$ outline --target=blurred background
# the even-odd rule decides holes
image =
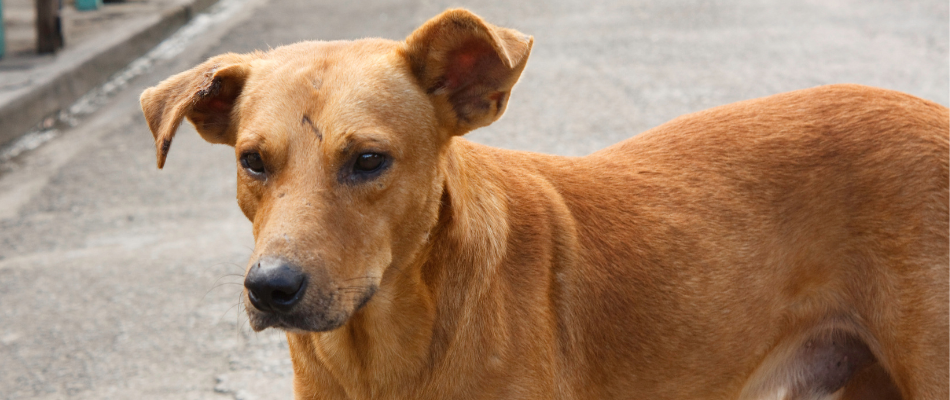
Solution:
[[[63,46],[39,53],[37,0],[1,0],[4,44],[0,66],[0,399],[290,399],[291,370],[286,341],[280,332],[252,333],[240,304],[244,267],[253,245],[250,226],[235,203],[235,158],[230,147],[206,144],[187,123],[179,132],[164,170],[156,170],[153,142],[136,100],[143,89],[219,53],[266,49],[298,41],[380,37],[400,40],[429,18],[450,7],[466,6],[492,23],[534,35],[536,45],[503,119],[468,136],[471,140],[507,148],[580,156],[624,139],[683,114],[741,100],[831,83],[857,83],[904,91],[947,106],[950,74],[948,4],[947,0],[815,0],[498,1],[134,0],[104,3],[69,0],[55,6]]]

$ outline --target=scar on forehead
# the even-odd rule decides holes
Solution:
[[[304,124],[308,125],[320,141],[322,141],[323,137],[322,133],[320,131],[314,124],[310,119],[308,116],[304,115],[301,123]]]

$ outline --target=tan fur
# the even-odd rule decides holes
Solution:
[[[403,43],[376,39],[347,42],[305,42],[255,54],[218,56],[143,93],[142,106],[155,138],[161,168],[178,123],[188,117],[208,141],[233,145],[237,156],[258,150],[267,165],[267,180],[251,178],[238,163],[238,203],[254,225],[256,245],[250,264],[265,256],[283,256],[300,266],[333,300],[327,304],[307,294],[299,308],[339,326],[321,333],[287,326],[297,399],[659,399],[864,398],[947,399],[950,376],[948,337],[948,219],[948,109],[902,93],[854,85],[831,85],[746,101],[687,115],[586,157],[570,158],[495,149],[468,142],[459,135],[498,119],[526,62],[533,39],[513,30],[495,27],[463,10],[450,10],[425,24]],[[354,185],[343,179],[349,157],[362,151],[386,151],[394,164],[376,179]],[[840,374],[841,384],[827,382],[836,361],[852,362],[854,371]],[[248,302],[252,327],[262,329],[266,317]],[[369,288],[379,288],[363,309],[356,302]]]

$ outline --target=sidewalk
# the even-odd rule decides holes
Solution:
[[[8,144],[47,120],[66,108],[88,91],[105,82],[110,76],[149,50],[197,14],[216,2],[216,0],[128,0],[118,3],[109,3],[95,11],[77,11],[70,0],[66,0],[61,11],[65,47],[54,55],[39,55],[35,53],[34,0],[1,0],[6,36],[6,54],[0,61],[0,146]]]

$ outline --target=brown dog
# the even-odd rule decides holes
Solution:
[[[944,399],[948,398],[948,265],[948,117],[947,108],[901,93],[853,85],[826,86],[737,103],[683,117],[587,157],[569,158],[494,149],[470,143],[460,136],[499,118],[532,48],[532,37],[490,25],[465,10],[451,10],[427,22],[405,41],[303,42],[262,53],[221,55],[146,90],[141,99],[162,167],[178,125],[187,117],[208,142],[234,145],[238,169],[238,204],[252,222],[256,243],[246,277],[248,315],[255,331],[274,326],[287,331],[298,399],[773,399],[860,398]]]

